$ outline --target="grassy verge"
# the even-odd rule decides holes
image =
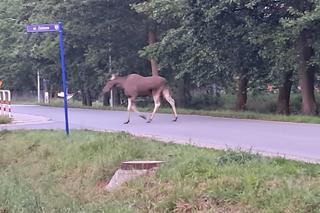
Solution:
[[[240,112],[229,110],[194,110],[190,109],[178,108],[178,114],[195,115],[199,115],[228,118],[247,119],[263,120],[274,121],[290,122],[307,123],[311,123],[320,124],[320,116],[291,115],[289,116],[281,115],[264,113],[260,113],[249,111],[244,111]],[[92,107],[83,107],[80,102],[75,101],[75,102],[72,101],[68,103],[70,107],[85,108],[95,109],[112,110],[126,110],[126,106],[113,108],[102,106],[102,103],[94,103]],[[50,106],[60,107],[64,106],[62,100],[55,100],[51,102]],[[159,112],[164,113],[171,113],[171,109],[166,107],[160,107]],[[140,111],[145,112],[152,112],[153,108],[151,107],[144,107],[139,109]]]
[[[213,111],[197,110],[181,109],[180,113],[185,114],[192,114],[209,116],[230,118],[245,119],[265,120],[272,121],[292,122],[305,123],[311,123],[320,124],[320,116],[316,116],[296,115],[291,115],[289,116],[273,114],[261,113],[252,112],[248,111],[238,112],[230,110],[217,110]]]
[[[320,165],[314,165],[277,158],[272,159],[240,152],[226,152],[173,144],[164,144],[148,139],[135,137],[122,133],[115,133],[111,134],[86,131],[75,131],[67,138],[63,132],[47,131],[21,131],[15,132],[1,131],[0,139],[0,212],[135,212],[319,212],[320,206]],[[104,192],[103,187],[104,183],[110,179],[123,160],[162,160],[167,161],[157,172],[137,179],[125,185],[113,192]]]
[[[11,122],[12,120],[12,119],[6,116],[0,116],[0,124],[7,124]]]

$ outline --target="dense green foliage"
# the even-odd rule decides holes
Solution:
[[[316,36],[319,31],[318,7],[320,6],[318,1],[270,1],[260,0],[256,1],[244,0],[230,1],[226,0],[214,1],[187,1],[166,1],[154,0],[135,5],[137,11],[146,13],[161,24],[168,25],[171,19],[179,23],[172,26],[165,32],[161,41],[158,45],[147,48],[142,54],[154,55],[163,66],[168,66],[178,71],[179,76],[189,73],[188,77],[192,79],[195,85],[208,84],[208,82],[214,82],[225,87],[234,85],[233,79],[239,79],[239,108],[243,109],[246,102],[246,93],[247,87],[257,90],[264,89],[267,82],[281,87],[283,75],[287,72],[299,73],[300,83],[303,94],[303,102],[312,105],[307,109],[303,106],[303,112],[309,114],[316,113],[315,101],[313,96],[314,74],[318,72],[318,63],[316,59],[319,51],[317,46],[318,41]],[[309,73],[308,78],[303,75]],[[304,93],[307,88],[311,89]]]
[[[61,79],[60,68],[58,38],[57,34],[48,33],[36,34],[26,34],[24,25],[32,23],[55,23],[62,20],[64,24],[66,64],[69,82],[69,92],[80,90],[84,92],[90,92],[95,98],[99,94],[109,69],[109,55],[112,55],[112,70],[124,74],[135,71],[146,71],[146,61],[138,57],[137,51],[147,44],[144,26],[140,23],[142,19],[137,13],[130,9],[129,4],[136,1],[57,1],[53,0],[41,1],[27,1],[21,0],[0,2],[3,19],[0,21],[5,22],[1,27],[6,30],[1,30],[1,52],[1,61],[3,60],[1,68],[0,78],[5,80],[5,88],[16,90],[36,90],[36,72],[40,71],[42,78],[46,79],[51,88],[55,92],[59,91]]]
[[[272,159],[253,154],[241,152],[226,152],[180,145],[162,143],[143,138],[138,138],[122,133],[101,133],[86,131],[75,131],[67,138],[63,132],[45,131],[26,131],[14,132],[2,131],[0,137],[0,212],[150,212],[318,212],[320,205],[319,195],[320,191],[319,183],[320,171],[319,165],[314,165],[277,158]],[[116,191],[110,192],[104,191],[104,186],[124,160],[147,160],[164,160],[165,164],[157,171],[124,185]]]
[[[145,75],[151,75],[149,58],[155,59],[160,67],[160,74],[168,78],[176,97],[178,105],[190,106],[189,97],[207,93],[212,96],[224,92],[238,95],[234,107],[239,110],[247,109],[247,93],[251,94],[266,90],[268,84],[276,86],[279,90],[278,112],[289,115],[290,92],[301,92],[301,111],[305,114],[317,114],[318,110],[315,98],[315,87],[319,88],[320,42],[318,34],[320,33],[320,2],[316,0],[218,0],[214,1],[200,0],[121,0],[68,0],[64,1],[50,0],[37,1],[33,0],[5,0],[0,3],[0,65],[0,78],[4,80],[6,88],[16,91],[36,90],[36,72],[40,71],[42,78],[46,79],[50,91],[53,95],[61,88],[57,34],[25,34],[25,25],[32,23],[48,23],[63,21],[65,30],[66,60],[69,83],[68,87],[70,92],[81,91],[83,103],[89,105],[94,100],[98,99],[102,87],[110,72],[123,74],[138,73]],[[148,31],[151,25],[155,30],[159,41],[148,46]]]

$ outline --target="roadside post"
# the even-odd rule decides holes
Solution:
[[[58,22],[57,24],[37,24],[27,25],[26,28],[28,33],[33,33],[58,32],[59,34],[60,57],[60,59],[62,76],[62,80],[64,95],[64,104],[65,124],[65,130],[67,135],[69,135],[69,130],[68,113],[67,92],[67,84],[65,67],[64,54],[63,32],[63,26],[62,22]]]
[[[11,109],[11,91],[9,90],[0,90],[0,106],[1,116],[9,116],[7,117],[12,118]]]

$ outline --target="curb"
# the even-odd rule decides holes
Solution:
[[[0,125],[1,126],[11,126],[20,125],[25,124],[23,125],[30,124],[34,124],[49,123],[53,122],[52,120],[46,117],[40,116],[30,115],[26,114],[14,113],[12,118],[13,118],[12,122],[8,124],[4,124]]]

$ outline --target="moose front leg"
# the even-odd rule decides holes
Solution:
[[[124,121],[124,124],[128,124],[130,122],[131,112],[131,111],[136,112],[139,116],[140,117],[146,120],[147,119],[146,116],[139,112],[136,107],[135,103],[135,99],[131,98],[129,98],[128,101],[128,109],[127,107],[128,115],[128,119],[125,123]]]
[[[140,117],[144,119],[145,121],[147,119],[145,115],[144,115],[138,111],[134,101],[132,101],[132,110],[138,114],[139,116]]]
[[[160,95],[155,94],[157,95],[153,96],[154,102],[154,109],[150,116],[149,120],[146,122],[150,123],[151,123],[151,122],[153,119],[156,112],[159,108],[161,104],[160,101]]]
[[[132,106],[132,101],[129,97],[128,99],[128,105],[127,109],[128,113],[128,119],[125,123],[124,121],[124,124],[128,124],[130,121],[130,117]]]

